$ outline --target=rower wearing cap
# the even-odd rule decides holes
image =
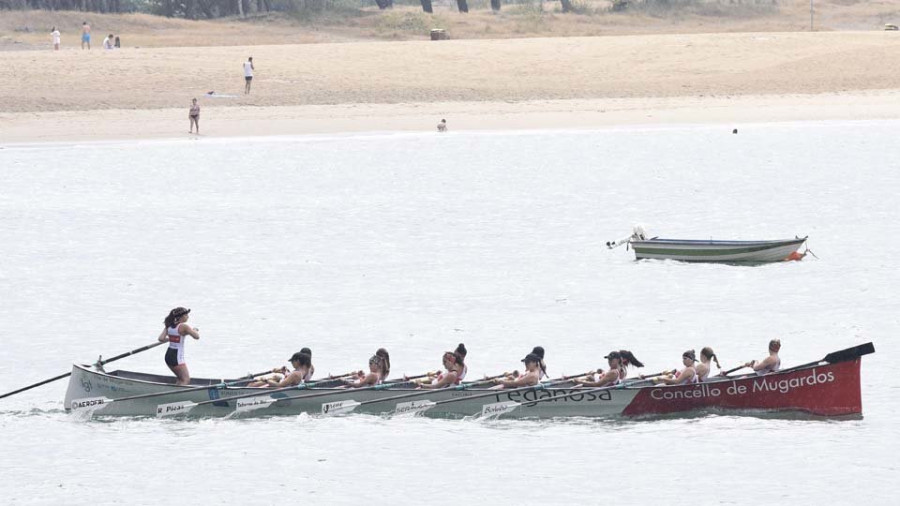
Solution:
[[[613,386],[621,383],[623,376],[621,372],[623,368],[622,361],[622,354],[618,351],[613,351],[603,358],[608,359],[609,370],[604,373],[595,381],[575,379],[572,381],[578,385],[582,385],[590,387],[598,387]]]
[[[164,319],[164,328],[158,338],[159,342],[168,342],[169,346],[165,355],[165,362],[176,377],[176,385],[190,385],[190,375],[184,359],[184,346],[186,337],[190,336],[196,339],[200,338],[198,330],[187,324],[191,310],[183,307],[175,307]]]
[[[695,350],[689,350],[684,352],[682,356],[684,367],[681,371],[676,372],[674,376],[670,375],[660,378],[653,378],[652,382],[656,385],[660,383],[670,385],[697,383],[699,379],[694,366],[696,362]]]
[[[492,381],[498,385],[492,388],[514,388],[531,386],[535,386],[540,382],[541,374],[541,357],[534,353],[530,353],[521,361],[525,363],[526,372],[513,379],[496,379]]]
[[[781,361],[779,356],[779,352],[781,347],[781,343],[779,339],[772,339],[769,343],[768,349],[769,351],[769,356],[759,362],[753,360],[744,364],[744,367],[752,367],[757,375],[763,375],[780,370],[781,366]]]
[[[351,388],[357,388],[375,386],[383,383],[389,374],[390,366],[390,361],[388,352],[383,348],[379,348],[374,355],[370,358],[368,363],[369,367],[369,374],[364,374],[361,370],[358,374],[358,380],[354,382],[345,380],[345,384]]]
[[[539,365],[540,375],[540,379],[542,380],[547,377],[546,366],[544,359],[545,351],[543,347],[539,346],[535,346],[531,353],[539,357],[540,359]]]
[[[307,355],[310,357],[310,365],[306,374],[304,375],[303,380],[305,382],[310,382],[315,372],[315,368],[311,361],[311,350],[307,347],[303,347],[299,353]]]
[[[293,354],[289,360],[294,369],[288,374],[286,368],[273,369],[273,372],[279,372],[286,373],[284,377],[277,375],[273,378],[269,378],[253,382],[247,385],[250,387],[287,387],[299,385],[304,382],[309,372],[312,367],[310,355],[306,354],[301,351]]]
[[[460,373],[463,367],[461,360],[455,352],[448,352],[443,353],[442,360],[445,371],[439,374],[433,382],[421,382],[416,386],[426,389],[436,389],[457,385],[461,382]]]

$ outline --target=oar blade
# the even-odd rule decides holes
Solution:
[[[506,401],[496,403],[486,404],[482,407],[481,418],[494,418],[512,412],[522,404],[512,401]]]
[[[861,345],[846,349],[830,353],[825,357],[824,361],[831,363],[846,361],[855,359],[861,356],[874,353],[875,351],[873,343],[869,342]]]
[[[198,404],[191,401],[182,401],[171,403],[158,405],[156,415],[158,417],[168,417],[186,414],[192,409],[198,405]]]
[[[235,413],[243,413],[265,408],[278,400],[267,395],[264,396],[260,396],[238,399],[235,402]]]
[[[324,415],[331,416],[350,413],[354,411],[362,403],[352,400],[343,400],[345,401],[339,401],[326,403],[322,403],[321,412]]]
[[[394,416],[415,416],[428,410],[437,405],[435,402],[425,399],[426,400],[421,400],[399,403],[395,407],[395,411],[391,414]]]
[[[105,397],[92,397],[90,398],[84,398],[71,401],[69,408],[72,413],[89,419],[93,413],[104,408],[114,401]]]

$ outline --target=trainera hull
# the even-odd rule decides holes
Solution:
[[[552,387],[520,391],[473,389],[460,390],[448,389],[429,391],[396,388],[379,390],[306,389],[270,394],[280,400],[265,408],[250,412],[252,416],[320,414],[324,404],[347,400],[365,402],[415,393],[415,397],[360,405],[355,413],[389,414],[395,410],[397,403],[426,400],[434,402],[456,400],[435,406],[426,412],[426,416],[458,418],[480,414],[484,405],[513,401],[522,405],[503,417],[522,418],[640,416],[660,415],[698,410],[791,411],[823,416],[858,415],[862,410],[860,387],[860,358],[848,361],[814,366],[766,375],[720,380],[696,385],[627,387],[588,391],[562,387]],[[198,406],[189,412],[190,417],[220,417],[234,413],[234,397],[251,393],[268,396],[264,388],[210,388],[187,391],[187,387],[179,387],[151,380],[159,377],[121,371],[108,374],[75,365],[64,403],[67,409],[80,399],[103,397],[113,399],[164,391],[180,391],[166,396],[109,403],[94,416],[156,416],[158,405],[183,401],[201,402],[213,400],[217,402]],[[200,380],[216,384],[220,380]]]
[[[629,243],[635,252],[636,259],[666,259],[690,262],[753,263],[762,263],[777,262],[787,260],[806,241],[806,237],[787,240],[761,241],[729,241],[695,240],[658,239],[642,240],[634,240]]]

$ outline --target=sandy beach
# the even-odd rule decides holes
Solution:
[[[900,36],[895,32],[854,32],[677,34],[523,39],[330,43],[251,46],[125,48],[115,51],[66,49],[61,51],[4,51],[5,66],[16,71],[0,73],[0,143],[180,137],[187,134],[187,111],[192,97],[200,99],[202,134],[209,136],[275,135],[359,131],[431,130],[441,118],[447,118],[451,129],[590,128],[621,124],[648,124],[672,122],[718,122],[733,123],[814,119],[876,119],[897,117],[900,75],[888,64],[900,49]],[[241,64],[251,54],[257,67],[251,95],[244,95]]]

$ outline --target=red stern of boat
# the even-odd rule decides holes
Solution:
[[[670,413],[709,408],[781,411],[800,411],[823,416],[833,416],[859,414],[862,410],[860,386],[860,358],[854,360],[805,368],[793,371],[771,373],[764,376],[745,377],[727,381],[715,381],[693,385],[664,386],[641,389],[622,413],[627,416]]]

